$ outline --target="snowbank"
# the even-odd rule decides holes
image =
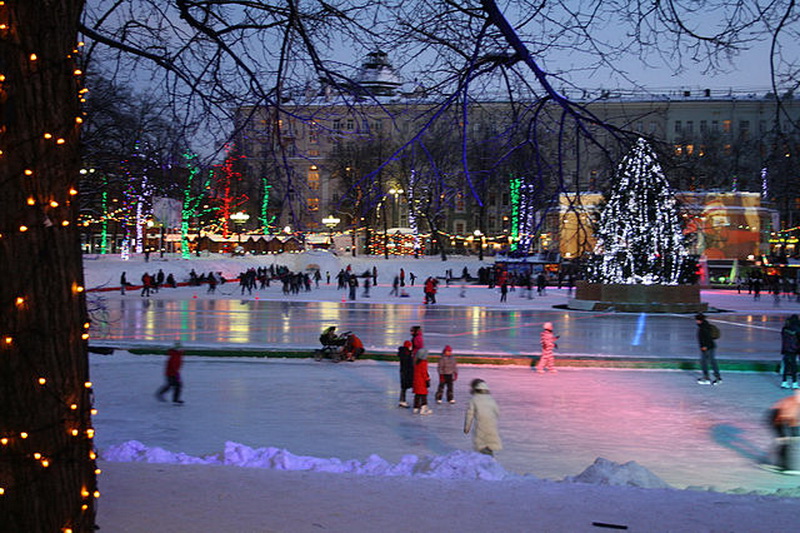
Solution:
[[[101,458],[106,461],[184,464],[210,464],[291,471],[304,471],[377,476],[398,476],[449,479],[475,479],[495,481],[520,477],[508,472],[491,457],[474,452],[456,451],[444,456],[427,456],[421,458],[412,454],[404,456],[399,463],[393,464],[374,454],[364,461],[323,458],[296,455],[284,449],[271,447],[253,448],[234,442],[227,442],[223,453],[197,457],[178,452],[171,452],[158,447],[148,447],[135,439],[118,445],[111,446],[101,453]]]

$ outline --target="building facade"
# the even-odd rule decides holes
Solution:
[[[380,51],[368,58],[357,78],[360,89],[345,94],[324,90],[297,96],[278,111],[264,107],[248,107],[237,110],[238,147],[243,156],[244,174],[251,211],[263,206],[267,193],[275,229],[290,226],[302,231],[350,232],[359,251],[381,233],[384,237],[396,227],[431,236],[432,247],[450,245],[455,251],[483,246],[492,251],[523,243],[527,252],[560,250],[563,254],[577,254],[582,224],[559,223],[555,232],[547,220],[564,217],[559,191],[581,191],[590,206],[609,179],[625,147],[610,130],[595,127],[589,140],[556,128],[559,110],[535,102],[519,103],[490,98],[446,109],[419,89],[405,85]],[[668,94],[642,96],[604,91],[597,95],[583,94],[574,100],[583,111],[623,131],[644,136],[654,144],[671,183],[704,210],[717,201],[724,207],[730,224],[760,236],[758,242],[734,247],[735,232],[727,236],[726,246],[700,245],[703,253],[752,254],[763,248],[763,229],[795,224],[800,207],[800,169],[795,162],[800,154],[800,102],[792,95],[742,94],[679,90]],[[511,145],[531,144],[507,159],[498,156]],[[339,218],[337,228],[326,227],[321,220]],[[535,133],[535,146],[519,135]],[[475,171],[465,173],[464,158]]]

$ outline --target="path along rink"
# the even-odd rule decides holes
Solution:
[[[697,385],[695,372],[567,368],[554,375],[534,374],[528,366],[494,367],[462,364],[456,386],[456,405],[437,405],[429,394],[434,414],[425,418],[398,407],[398,364],[373,361],[335,364],[310,360],[185,358],[184,371],[184,406],[156,402],[154,391],[161,385],[164,356],[117,354],[111,356],[93,355],[90,362],[99,413],[94,418],[99,449],[135,439],[148,446],[200,456],[220,452],[229,440],[249,446],[283,448],[297,455],[365,460],[373,453],[394,464],[405,455],[444,455],[456,450],[471,450],[471,440],[461,432],[469,382],[477,376],[487,381],[502,411],[500,428],[505,448],[496,458],[507,471],[556,480],[579,474],[599,456],[617,462],[637,461],[675,488],[701,487],[724,491],[738,489],[771,491],[800,485],[796,477],[782,476],[760,470],[757,465],[769,452],[773,442],[765,421],[766,409],[786,392],[776,387],[776,374],[727,372],[720,387]],[[435,364],[430,370],[436,383]]]

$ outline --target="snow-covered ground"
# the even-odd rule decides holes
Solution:
[[[567,369],[555,376],[534,375],[525,367],[495,368],[465,366],[459,376],[456,405],[435,405],[432,417],[419,417],[396,407],[396,364],[366,361],[339,365],[309,361],[189,358],[184,367],[186,405],[158,404],[152,394],[160,381],[163,358],[118,352],[112,356],[92,355],[92,378],[95,383],[97,442],[102,457],[98,525],[106,531],[427,531],[600,531],[627,526],[630,531],[775,531],[794,530],[800,480],[759,470],[756,463],[770,452],[771,438],[762,420],[765,409],[783,394],[774,375],[740,373],[727,376],[722,387],[697,387],[690,372]],[[389,278],[402,268],[422,278],[452,269],[457,276],[465,265],[473,275],[480,264],[474,258],[403,260],[344,258],[344,262],[323,253],[265,257],[299,271],[314,263],[333,274],[350,263],[357,273],[377,265],[380,285],[371,301],[394,301],[388,295]],[[197,272],[218,271],[233,278],[247,265],[261,265],[264,258],[199,258],[122,262],[108,257],[86,260],[86,287],[115,286],[122,269],[134,283],[145,270],[173,272],[180,281],[193,267]],[[470,451],[470,440],[460,432],[469,379],[480,376],[488,381],[503,412],[501,428],[506,449],[494,460]],[[716,307],[762,313],[796,312],[798,303],[783,301],[778,307],[767,297],[758,302],[730,291],[703,294]],[[439,299],[445,305],[496,305],[498,296],[494,291],[471,292],[466,303],[454,287]],[[565,301],[566,292],[554,290],[545,298],[509,298],[508,306],[548,306]],[[342,293],[322,287],[312,297],[338,300]]]

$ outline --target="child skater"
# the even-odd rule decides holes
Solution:
[[[471,392],[472,396],[465,414],[464,433],[468,435],[474,424],[473,445],[475,451],[492,456],[498,451],[502,449],[502,443],[498,432],[499,409],[495,401],[492,397],[488,385],[481,379],[474,379],[471,384]]]
[[[543,329],[540,334],[540,340],[542,349],[542,353],[539,361],[535,368],[536,372],[542,372],[549,371],[552,373],[557,373],[557,371],[554,367],[554,360],[553,349],[557,347],[556,340],[560,337],[553,333],[553,326],[551,322],[547,322],[543,324]]]
[[[453,389],[454,383],[457,379],[458,373],[456,360],[452,352],[452,348],[448,344],[443,350],[438,365],[439,382],[435,397],[438,404],[442,403],[445,387],[447,388],[447,401],[452,404],[455,403]]]
[[[429,415],[434,412],[427,406],[427,400],[428,388],[430,385],[430,377],[428,371],[428,360],[427,362],[428,353],[427,349],[423,348],[416,353],[413,384],[414,400],[414,407],[413,412],[423,415]]]

